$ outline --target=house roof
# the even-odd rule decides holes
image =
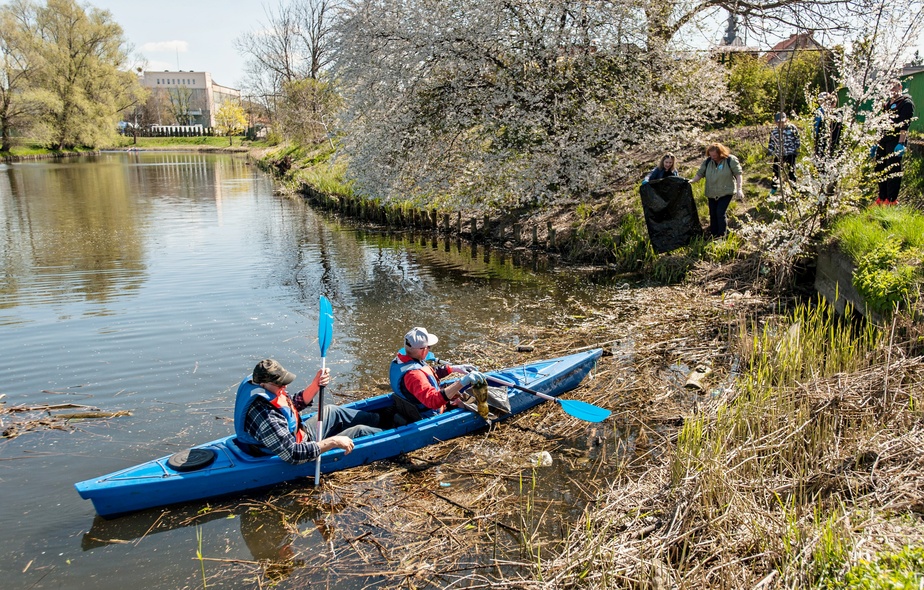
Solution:
[[[778,43],[767,52],[764,57],[769,64],[775,65],[791,57],[793,52],[800,49],[813,49],[822,47],[813,37],[811,33],[792,34],[789,38]]]

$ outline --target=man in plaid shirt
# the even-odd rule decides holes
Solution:
[[[348,453],[352,452],[354,438],[380,432],[384,416],[376,413],[359,411],[325,403],[322,438],[317,442],[317,415],[302,423],[299,412],[310,405],[321,386],[326,386],[330,381],[329,368],[318,372],[313,380],[304,390],[290,396],[285,387],[295,379],[294,374],[286,370],[274,359],[265,359],[256,365],[252,374],[243,380],[239,386],[235,404],[235,427],[238,443],[246,449],[271,453],[292,464],[303,464],[314,460],[321,454],[337,447]]]

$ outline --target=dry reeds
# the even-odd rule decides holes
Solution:
[[[674,442],[665,444],[662,457],[639,476],[615,481],[587,517],[588,526],[573,529],[568,549],[546,568],[545,576],[556,587],[584,586],[594,588],[738,588],[805,587],[834,584],[858,556],[869,556],[877,549],[895,550],[924,538],[924,526],[898,517],[924,508],[924,459],[919,449],[924,437],[921,408],[924,367],[921,358],[906,355],[916,347],[914,339],[897,346],[892,331],[840,321],[825,304],[798,306],[793,312],[756,322],[741,322],[734,349],[741,362],[741,375],[726,393],[687,417]]]

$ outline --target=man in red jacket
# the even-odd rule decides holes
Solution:
[[[420,420],[420,411],[435,410],[441,413],[450,405],[458,405],[460,393],[464,387],[486,381],[485,377],[471,365],[441,365],[434,369],[426,361],[430,348],[438,342],[438,337],[429,333],[423,328],[415,327],[405,335],[405,348],[397,354],[390,367],[390,382],[395,395],[398,412],[408,421]],[[439,381],[453,372],[466,373],[464,377],[444,386]]]

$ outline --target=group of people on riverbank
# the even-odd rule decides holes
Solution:
[[[331,404],[324,404],[320,434],[317,427],[317,412],[310,420],[302,421],[300,412],[310,406],[318,392],[331,382],[330,369],[319,370],[307,387],[291,395],[286,389],[297,377],[272,358],[260,361],[238,387],[235,401],[234,420],[236,437],[239,445],[256,453],[271,453],[292,464],[302,464],[312,461],[328,450],[339,448],[349,454],[353,449],[353,439],[373,434],[420,419],[420,412],[430,410],[441,412],[461,405],[462,391],[465,387],[486,384],[486,378],[472,365],[464,364],[455,366],[443,363],[434,368],[427,361],[430,348],[438,343],[438,337],[423,328],[415,327],[404,335],[404,347],[397,352],[391,363],[389,376],[396,404],[378,412],[361,411]],[[453,373],[459,373],[463,376],[444,385],[439,381]]]
[[[897,202],[902,176],[902,160],[906,149],[909,126],[914,117],[914,102],[904,93],[901,80],[890,81],[890,95],[883,108],[890,118],[890,126],[871,149],[870,156],[875,162],[875,169],[878,186],[876,205],[893,205]],[[739,159],[730,153],[729,148],[720,143],[712,143],[705,149],[706,158],[700,165],[694,177],[688,181],[692,184],[705,178],[705,194],[709,207],[709,234],[716,239],[727,233],[726,212],[733,198],[744,199],[742,166]],[[773,182],[770,194],[775,194],[785,181],[796,183],[796,161],[801,145],[800,131],[788,118],[785,112],[777,112],[774,118],[775,125],[770,129],[767,152],[773,159]],[[828,172],[826,162],[832,158],[840,140],[842,123],[833,116],[837,103],[837,96],[831,93],[820,93],[813,125],[815,153],[822,174]],[[676,166],[677,158],[668,152],[661,159],[658,165],[643,178],[642,185],[669,177],[680,177]],[[829,194],[833,189],[833,182],[827,181],[824,190]]]

